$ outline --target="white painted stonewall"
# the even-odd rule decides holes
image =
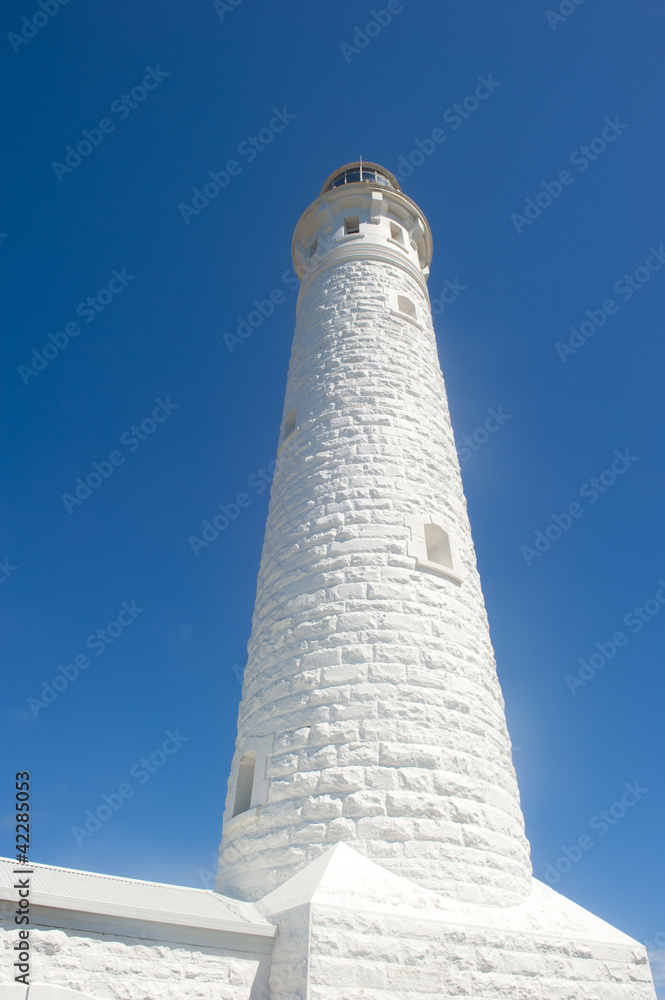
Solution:
[[[464,997],[518,1000],[651,1000],[655,997],[645,950],[641,945],[534,879],[530,896],[517,906],[501,907],[459,902],[420,887],[360,855],[340,843],[263,899],[257,906],[280,925],[271,959],[270,1000],[288,1000],[299,995],[310,1000],[426,1000]]]

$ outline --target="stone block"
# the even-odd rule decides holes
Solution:
[[[349,683],[353,684],[365,679],[365,671],[362,666],[355,664],[341,664],[322,669],[320,684],[323,687],[345,684]],[[339,654],[341,656],[341,650]]]
[[[304,802],[302,814],[305,820],[314,822],[336,818],[342,815],[343,802],[341,798],[325,794],[321,795],[311,796]]]
[[[320,772],[317,790],[318,794],[327,792],[335,794],[341,794],[349,792],[354,792],[364,787],[364,771],[358,767],[350,767],[342,768],[336,767]]]
[[[343,810],[344,816],[355,818],[376,816],[386,814],[386,793],[379,790],[374,790],[364,789],[364,790],[347,795],[343,802]]]

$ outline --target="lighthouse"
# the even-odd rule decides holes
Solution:
[[[433,243],[427,219],[389,171],[374,163],[351,163],[334,172],[296,226],[292,254],[301,285],[255,607],[223,822],[217,892],[31,863],[30,945],[36,979],[28,987],[12,980],[16,951],[28,946],[16,938],[16,861],[0,858],[0,946],[11,958],[0,966],[0,1000],[147,1000],[392,1000],[656,1000],[645,947],[533,878],[500,693],[426,289]]]
[[[433,241],[427,218],[388,170],[373,162],[355,162],[335,170],[295,227],[291,254],[301,284],[255,606],[223,823],[217,891],[254,907],[278,927],[264,1000],[378,1000],[438,996],[655,1000],[645,948],[533,878],[505,718],[433,326],[427,286]]]
[[[299,221],[293,240],[293,258],[301,285],[270,504],[221,845],[219,890],[256,900],[340,840],[394,873],[458,900],[506,905],[520,902],[530,893],[531,871],[515,775],[433,327],[426,281],[433,252],[428,220],[390,172],[373,163],[351,164],[335,172]]]

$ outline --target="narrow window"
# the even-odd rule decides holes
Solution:
[[[256,762],[256,751],[248,751],[241,759],[239,766],[233,812],[234,817],[250,809]]]
[[[359,216],[353,216],[351,217],[345,218],[344,222],[346,235],[357,233],[359,233]]]
[[[283,436],[282,440],[286,440],[295,430],[297,423],[297,407],[290,410],[285,419],[283,431]]]
[[[397,242],[404,246],[404,236],[403,231],[401,227],[391,222],[390,225],[391,238]]]
[[[431,562],[436,563],[447,568],[452,569],[452,558],[449,537],[447,533],[438,525],[429,523],[424,526],[425,539],[427,554],[427,560]]]
[[[414,318],[416,317],[416,309],[414,303],[408,298],[398,294],[398,311]]]
[[[317,252],[318,244],[318,238],[313,241],[309,251],[308,259],[311,260]]]

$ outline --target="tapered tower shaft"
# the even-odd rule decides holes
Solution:
[[[297,225],[292,249],[301,287],[276,468],[271,497],[221,845],[219,889],[255,899],[279,884],[341,840],[395,873],[460,900],[511,905],[529,895],[531,871],[511,753],[432,323],[426,281],[432,253],[427,219],[387,171],[367,163],[336,171]]]

